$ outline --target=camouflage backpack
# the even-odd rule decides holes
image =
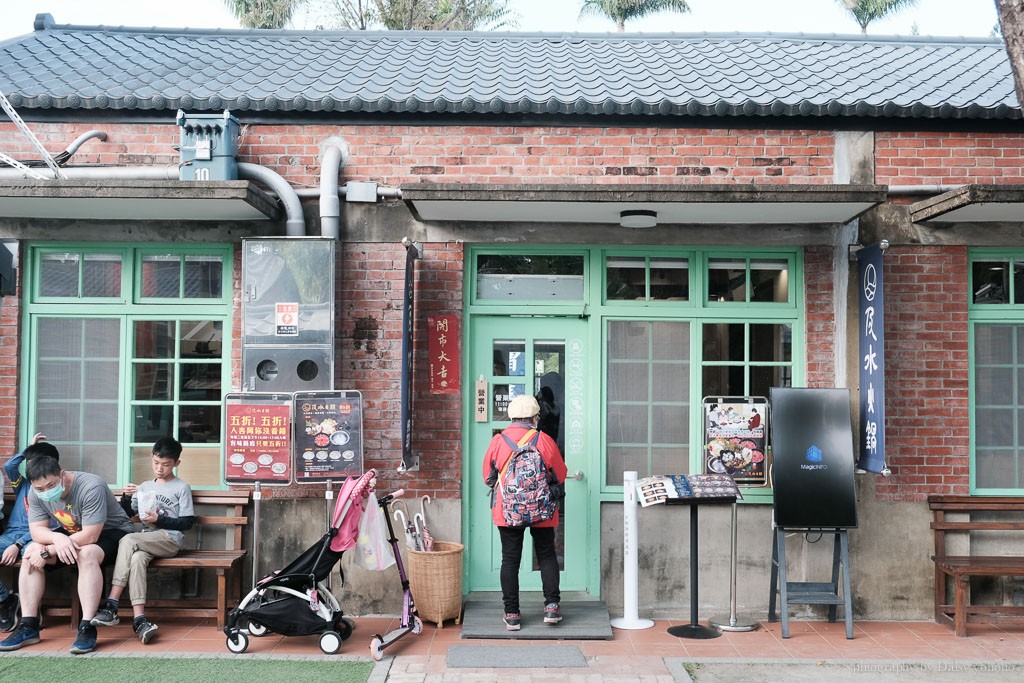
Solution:
[[[501,435],[513,451],[499,474],[497,483],[501,491],[503,519],[508,527],[525,527],[550,519],[554,516],[557,504],[552,494],[547,465],[537,447],[539,432],[534,429],[526,433],[518,445],[504,434]]]

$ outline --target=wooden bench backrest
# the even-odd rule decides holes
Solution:
[[[1024,518],[1017,520],[1004,520],[978,519],[947,521],[945,516],[948,512],[957,515],[979,513],[1024,513],[1024,498],[1014,497],[987,497],[956,495],[930,495],[928,499],[929,507],[933,514],[933,520],[930,526],[934,535],[935,554],[940,557],[946,554],[945,532],[1023,531],[1024,531]]]
[[[249,519],[245,514],[246,509],[251,497],[251,491],[194,491],[192,492],[193,504],[196,509],[196,524],[205,526],[218,525],[226,527],[225,532],[225,543],[227,548],[237,550],[242,548],[243,529],[248,525]],[[221,515],[201,514],[203,506],[221,506],[227,514]]]
[[[246,515],[246,508],[251,500],[251,492],[247,490],[192,490],[193,503],[196,510],[196,524],[207,526],[215,525],[225,527],[225,548],[237,550],[242,548],[243,529],[248,525],[249,519]],[[15,498],[9,490],[4,492],[4,510],[8,511]],[[210,506],[217,506],[223,510],[223,514],[203,514],[207,511],[201,509]],[[115,497],[120,497],[122,491],[114,490]]]

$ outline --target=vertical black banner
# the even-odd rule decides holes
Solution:
[[[858,467],[869,472],[880,473],[887,470],[885,462],[885,381],[883,269],[883,254],[889,242],[883,241],[861,249],[857,253],[859,281],[859,333],[860,419],[860,443]]]
[[[412,451],[412,408],[411,404],[413,391],[413,360],[414,356],[413,333],[415,321],[415,299],[414,295],[415,273],[415,262],[421,255],[419,246],[405,237],[403,244],[407,250],[403,310],[401,402],[402,446],[402,469],[406,470],[418,468],[418,460]]]

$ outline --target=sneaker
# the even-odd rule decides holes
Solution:
[[[12,593],[2,602],[0,602],[0,631],[5,632],[9,632],[13,631],[18,622],[19,599],[17,593]]]
[[[92,626],[114,626],[120,623],[118,615],[118,608],[108,603],[104,603],[91,621]]]
[[[559,623],[562,619],[560,611],[560,607],[558,603],[550,603],[545,605],[544,612],[544,623],[551,624]]]
[[[122,622],[118,616],[118,608],[108,602],[104,602],[103,604],[92,618],[91,626],[116,626]]]
[[[9,651],[16,650],[26,645],[32,645],[40,642],[39,633],[39,629],[33,626],[29,626],[22,621],[9,637],[0,643],[0,651]]]
[[[518,631],[521,627],[521,617],[520,613],[504,613],[503,620],[508,631]]]
[[[142,619],[133,625],[133,629],[140,641],[144,644],[148,644],[155,635],[159,627],[144,617]]]
[[[84,654],[94,651],[97,641],[97,634],[96,627],[87,622],[83,622],[79,627],[76,639],[70,649],[70,654]]]

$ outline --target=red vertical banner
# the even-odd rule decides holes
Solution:
[[[457,315],[428,316],[428,340],[430,383],[430,394],[457,394],[460,389],[460,343],[459,320]]]

